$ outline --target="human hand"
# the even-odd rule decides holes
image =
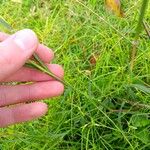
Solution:
[[[13,35],[10,36],[4,33],[0,33],[0,82],[9,82],[13,81],[18,82],[35,82],[31,84],[21,85],[0,85],[0,127],[5,127],[9,125],[23,122],[32,120],[39,117],[43,115],[47,112],[47,105],[42,102],[35,102],[26,104],[26,102],[29,102],[42,99],[49,98],[61,95],[64,90],[63,84],[57,81],[45,74],[33,69],[24,67],[25,62],[31,57],[34,52],[46,63],[51,71],[58,77],[63,78],[64,73],[62,67],[58,65],[54,64],[47,64],[52,60],[54,56],[52,50],[41,44],[39,44],[37,37],[34,32],[28,29],[23,30],[19,31]],[[13,105],[10,108],[6,106]],[[14,106],[13,104],[18,104]]]

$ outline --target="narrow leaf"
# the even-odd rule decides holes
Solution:
[[[131,55],[130,59],[131,57],[130,66],[130,71],[132,72],[134,66],[135,60],[137,53],[138,49],[137,51],[138,46],[138,42],[139,40],[140,34],[143,28],[142,29],[143,25],[142,27],[144,17],[145,15],[148,4],[148,1],[150,0],[143,0],[142,3],[142,4],[141,8],[138,22],[137,27],[135,33],[135,40],[133,41]]]
[[[11,31],[13,29],[4,19],[0,18],[0,24],[2,24],[6,29]]]
[[[58,81],[63,82],[61,83],[66,84],[64,81],[55,75],[48,69],[46,69],[42,66],[41,66],[35,62],[31,60],[30,59],[27,63],[27,65],[28,67],[36,69],[42,72],[47,74],[48,75],[52,77]]]
[[[44,63],[38,56],[38,55],[34,53],[33,55],[35,60],[40,64],[38,65],[40,65],[44,68],[48,70],[50,70],[48,68]]]
[[[131,87],[134,87],[136,89],[148,94],[150,94],[150,87],[144,86],[146,85],[136,84],[132,84]]]
[[[142,30],[142,25],[144,17],[146,10],[146,9],[148,5],[148,1],[150,0],[143,0],[143,1],[140,13],[138,24],[136,30],[135,40],[136,39],[138,39],[140,34]]]
[[[150,28],[147,22],[143,21],[143,24],[145,31],[147,34],[150,40]]]

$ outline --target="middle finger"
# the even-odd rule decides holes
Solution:
[[[40,82],[32,84],[24,85],[9,86],[5,86],[1,85],[0,88],[0,106],[6,106],[8,105],[22,103],[27,102],[49,98],[61,95],[63,93],[64,89],[64,85],[61,83],[57,81],[49,81],[45,82]]]

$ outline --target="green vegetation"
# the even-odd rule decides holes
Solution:
[[[11,24],[15,30],[19,30],[25,28],[33,29],[37,34],[41,42],[52,48],[55,52],[55,58],[54,62],[63,65],[65,72],[65,80],[75,88],[73,90],[70,86],[66,86],[64,95],[52,100],[45,100],[49,105],[49,112],[45,117],[25,124],[12,126],[5,129],[0,129],[0,149],[9,150],[60,150],[87,150],[116,149],[123,150],[125,149],[146,150],[150,148],[150,118],[149,120],[150,111],[150,41],[144,29],[139,38],[138,52],[131,75],[130,68],[130,55],[132,48],[132,41],[134,41],[135,30],[137,26],[141,4],[141,1],[129,1],[125,0],[121,1],[125,16],[124,18],[120,18],[107,11],[102,0],[27,0],[21,4],[12,2],[9,0],[1,0],[0,7],[0,15]],[[145,16],[145,21],[150,24],[150,5]],[[90,59],[96,56],[96,63],[91,63]]]

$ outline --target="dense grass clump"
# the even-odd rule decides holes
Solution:
[[[150,53],[149,49],[150,45],[149,39],[144,31],[140,34],[138,52],[135,62],[132,75],[129,69],[131,46],[134,39],[135,29],[137,25],[141,2],[132,0],[131,1],[123,0],[122,3],[125,14],[125,18],[119,18],[106,10],[103,1],[99,0],[49,0],[27,0],[21,4],[12,2],[8,0],[3,0],[0,4],[0,14],[12,25],[14,29],[19,30],[25,28],[33,29],[37,34],[41,42],[54,49],[56,58],[53,62],[63,65],[65,72],[65,80],[73,87],[66,86],[64,95],[54,100],[46,100],[50,108],[48,114],[44,117],[38,120],[20,125],[16,125],[5,129],[1,129],[0,144],[0,149],[9,150],[15,150],[19,149],[28,150],[32,149],[47,150],[57,150],[61,149],[75,150],[84,149],[88,150],[113,149],[129,149],[145,150],[150,149],[150,122],[149,118],[150,110],[150,94],[149,90],[150,80]],[[150,23],[150,9],[147,9],[145,20]],[[96,57],[96,63],[91,63],[92,57]]]

